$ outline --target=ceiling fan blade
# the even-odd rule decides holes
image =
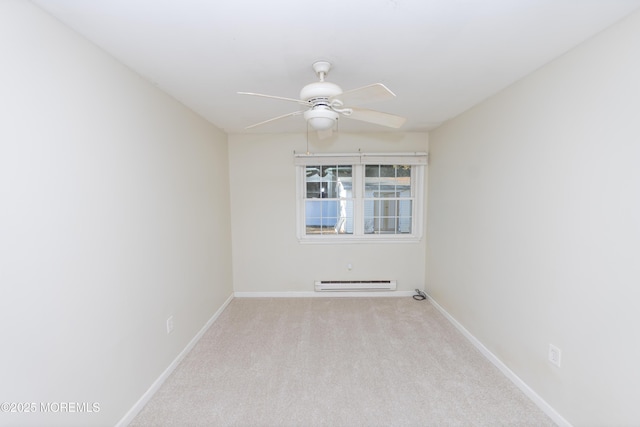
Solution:
[[[256,127],[275,121],[288,117],[302,114],[305,112],[301,110],[302,111],[297,111],[289,113],[269,119],[249,126],[245,127],[246,130]]]
[[[406,122],[406,118],[399,116],[390,114],[367,109],[355,108],[351,108],[352,112],[350,115],[346,115],[346,117],[353,119],[367,122],[393,128],[399,128]]]
[[[255,96],[282,100],[293,102],[306,106],[310,106],[311,104],[307,101],[303,101],[303,100],[284,97],[255,93],[247,92],[237,92],[238,94],[245,95]]]
[[[340,94],[330,98],[330,100],[336,99],[342,102],[345,106],[358,105],[394,98],[396,95],[381,83],[377,83],[346,91]]]

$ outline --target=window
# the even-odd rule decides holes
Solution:
[[[424,167],[427,153],[385,155],[360,153],[352,155],[296,155],[295,160],[298,178],[297,183],[298,190],[297,205],[298,237],[302,242],[315,242],[400,241],[417,241],[421,238]]]
[[[339,234],[352,234],[353,230],[353,165],[314,166],[305,166],[305,182],[306,186],[305,203],[305,234],[310,235]]]

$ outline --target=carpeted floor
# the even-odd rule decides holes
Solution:
[[[428,302],[402,298],[268,298],[234,299],[156,394],[132,422],[131,426],[528,426],[551,426],[556,425],[482,355]]]

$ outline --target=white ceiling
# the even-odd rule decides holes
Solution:
[[[639,0],[218,0],[33,0],[40,6],[133,69],[228,133],[242,133],[245,126],[299,109],[296,104],[284,101],[237,95],[237,91],[257,92],[297,99],[303,85],[317,80],[311,66],[316,60],[328,60],[334,65],[326,80],[339,84],[344,91],[380,81],[396,93],[397,98],[366,107],[407,117],[407,122],[399,131],[425,131],[457,115],[548,62],[639,8]],[[257,128],[254,132],[305,132],[306,126],[301,116],[294,116]],[[340,130],[354,132],[387,131],[382,126],[341,119]]]

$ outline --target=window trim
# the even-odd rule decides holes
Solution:
[[[326,244],[371,243],[405,243],[421,241],[423,233],[425,194],[425,188],[424,177],[428,156],[427,152],[414,152],[410,153],[388,153],[298,154],[294,154],[294,164],[296,168],[296,234],[300,243]],[[364,166],[373,164],[399,164],[412,166],[411,181],[412,197],[414,202],[412,208],[412,222],[410,234],[364,234],[364,211]],[[306,235],[305,210],[306,166],[317,166],[331,165],[353,165],[354,219],[354,234],[340,234]]]

